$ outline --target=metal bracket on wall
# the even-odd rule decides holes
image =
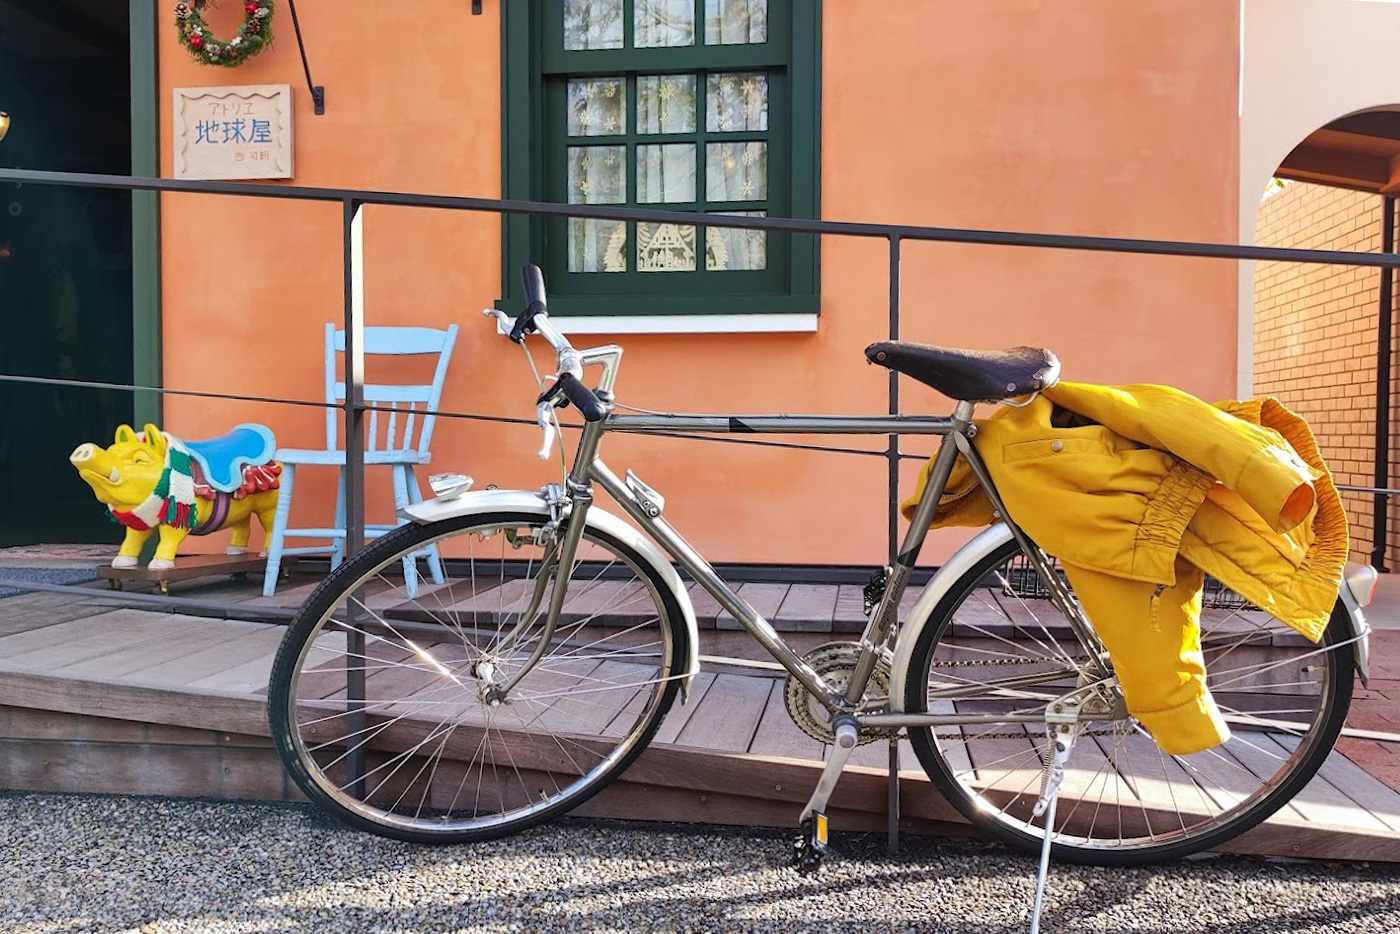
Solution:
[[[325,86],[315,85],[311,75],[300,28],[295,5],[295,0],[288,0],[288,5],[291,15],[309,90],[312,98],[315,115],[321,115],[325,114]]]

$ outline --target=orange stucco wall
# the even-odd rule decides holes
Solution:
[[[822,214],[833,219],[1234,242],[1237,235],[1237,39],[1236,6],[1180,0],[868,4],[824,3],[822,103]],[[296,92],[296,185],[498,196],[500,191],[500,1],[475,18],[464,0],[423,0],[390,15],[370,0],[342,0],[298,9],[315,79],[327,87],[327,114],[313,116],[289,19],[281,7],[278,46],[232,71],[197,65],[179,48],[172,21],[160,34],[162,95],[185,86],[290,83]],[[905,243],[902,270],[903,336],[910,340],[985,348],[1035,342],[1057,350],[1068,378],[1098,381],[1165,380],[1212,399],[1235,387],[1237,268],[1231,262]],[[322,328],[342,315],[339,207],[264,200],[165,195],[162,210],[165,385],[291,399],[319,400]],[[674,440],[617,438],[604,449],[614,467],[629,465],[668,496],[668,515],[708,556],[727,561],[876,564],[884,560],[885,466],[881,459]],[[886,375],[865,365],[860,348],[887,335],[888,256],[884,242],[826,238],[822,245],[822,311],[817,334],[615,337],[625,349],[621,400],[650,408],[686,410],[884,412]],[[369,324],[463,324],[443,408],[529,419],[535,390],[519,350],[494,334],[478,315],[500,292],[499,220],[493,216],[372,208],[366,216],[366,313]],[[533,456],[539,433],[533,428],[447,420],[435,435],[435,462],[503,486],[537,486],[551,475]],[[318,410],[170,397],[165,427],[193,437],[248,419],[269,423],[283,445],[314,446],[324,431]],[[329,476],[298,484],[297,511],[327,509],[332,490]],[[948,402],[913,384],[904,389],[905,412],[946,411]],[[171,172],[169,126],[163,129],[164,172]],[[837,439],[848,446],[881,447],[879,439]]]

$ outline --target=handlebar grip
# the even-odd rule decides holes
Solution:
[[[522,267],[522,279],[527,306],[524,312],[517,318],[509,336],[512,341],[520,343],[525,335],[534,331],[534,319],[537,314],[547,311],[546,293],[542,271],[536,264],[527,264]]]
[[[540,311],[546,310],[546,293],[543,275],[541,270],[536,264],[525,264],[522,268],[522,279],[528,308],[533,309],[537,304]]]
[[[570,373],[564,373],[559,376],[557,385],[566,397],[579,411],[586,421],[595,422],[605,418],[606,410],[603,404],[592,391]]]

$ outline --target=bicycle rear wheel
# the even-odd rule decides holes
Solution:
[[[1339,601],[1322,641],[1316,645],[1213,580],[1208,579],[1201,625],[1208,682],[1234,736],[1219,747],[1183,757],[1164,753],[1132,717],[1089,722],[1073,749],[1062,786],[1052,846],[1057,859],[1102,865],[1128,865],[1175,858],[1216,846],[1262,821],[1297,794],[1326,759],[1345,720],[1353,685],[1348,619]],[[1013,540],[995,550],[957,581],[931,613],[912,654],[906,698],[907,711],[987,715],[991,721],[970,726],[911,729],[911,742],[929,778],[973,824],[1023,851],[1038,853],[1045,830],[1031,812],[1040,792],[1045,725],[995,719],[1020,714],[1043,715],[1046,703],[1078,686],[1087,656]]]
[[[311,800],[352,826],[399,839],[448,843],[493,838],[543,822],[581,803],[612,781],[646,746],[676,696],[690,648],[681,612],[667,583],[629,546],[592,527],[583,533],[558,626],[546,637],[543,618],[558,577],[535,590],[550,533],[543,515],[500,511],[396,529],[346,561],[313,592],[289,627],[271,672],[268,715],[276,747],[294,781]],[[431,544],[438,545],[447,571],[444,585],[420,579],[416,599],[405,593],[402,558]]]

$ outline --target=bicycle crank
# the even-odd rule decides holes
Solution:
[[[808,735],[829,746],[834,743],[834,732],[830,712],[798,681],[790,675],[786,679],[784,693],[787,710],[794,723]],[[857,643],[833,642],[817,646],[802,659],[837,691],[845,691],[860,657],[861,648]],[[891,655],[883,651],[874,668],[866,690],[865,701],[888,706]],[[864,731],[859,739],[859,745],[890,737],[892,731]]]

